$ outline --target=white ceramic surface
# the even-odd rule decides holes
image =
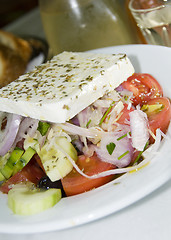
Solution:
[[[32,233],[56,230],[67,228],[82,224],[104,217],[110,214],[118,211],[129,205],[134,203],[152,192],[170,179],[171,173],[171,162],[170,158],[171,154],[171,127],[170,127],[166,138],[161,145],[160,151],[147,166],[136,172],[130,174],[124,175],[116,181],[110,183],[95,190],[75,196],[63,199],[54,207],[40,214],[34,216],[24,217],[13,215],[11,211],[7,206],[7,199],[6,195],[0,194],[0,210],[1,214],[0,221],[0,233]],[[144,72],[153,74],[154,77],[156,77],[163,87],[165,95],[171,97],[170,64],[171,52],[171,48],[157,46],[143,45],[127,45],[94,50],[95,52],[114,53],[126,53],[130,58],[137,72]]]

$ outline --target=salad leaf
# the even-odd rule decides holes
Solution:
[[[115,143],[112,142],[107,145],[106,146],[107,149],[109,154],[112,155],[113,152],[116,146]]]

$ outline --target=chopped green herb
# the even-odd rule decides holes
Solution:
[[[143,150],[144,151],[140,151],[134,162],[134,164],[138,162],[138,161],[142,155],[142,154],[146,149],[149,143],[149,141],[147,141],[147,142]]]
[[[108,114],[111,110],[115,102],[113,102],[104,114],[99,123],[99,125],[101,125],[105,119]]]
[[[126,101],[128,100],[128,96],[126,94],[124,97],[125,102]]]
[[[107,145],[106,146],[107,149],[109,154],[112,155],[113,152],[116,146],[115,143],[112,142]]]
[[[37,130],[41,133],[42,136],[45,136],[50,126],[50,124],[46,122],[43,122],[39,121]]]
[[[127,136],[127,134],[131,135],[129,134],[132,132],[128,132],[130,133],[127,133],[118,138],[117,139],[118,142],[120,140]]]
[[[121,159],[129,153],[129,151],[126,151],[126,152],[119,156],[118,159],[119,161]]]
[[[69,110],[69,106],[65,104],[64,103],[63,109]],[[67,93],[65,96],[67,97]],[[63,93],[64,93],[64,92],[63,91]]]
[[[91,119],[87,122],[86,126],[88,129],[89,124],[91,123]]]

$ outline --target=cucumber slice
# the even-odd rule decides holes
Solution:
[[[25,151],[19,148],[17,146],[12,152],[7,162],[7,164],[12,170],[16,164],[19,160],[23,154],[24,152]]]
[[[14,169],[12,169],[6,164],[2,170],[1,168],[1,174],[5,177],[3,178],[8,179],[12,176],[13,170]]]
[[[24,153],[21,157],[17,162],[13,169],[13,175],[23,168],[31,159],[36,152],[32,147],[29,147]]]
[[[10,156],[10,154],[8,151],[4,156],[0,156],[0,169],[2,169],[5,165]]]
[[[4,175],[0,172],[0,182],[4,181],[5,179]]]
[[[16,147],[12,152],[9,157],[6,163],[2,169],[0,170],[2,174],[6,179],[10,178],[13,172],[14,167],[17,163],[21,157],[24,152],[22,149]]]
[[[66,154],[69,155],[75,162],[77,159],[77,152],[73,145],[64,137],[56,137],[53,142],[53,144],[52,145],[52,141],[47,141],[38,153],[39,156],[42,162],[44,168],[47,175],[50,179],[52,181],[56,181],[66,176],[73,168],[73,166],[66,155]]]
[[[4,176],[5,179],[8,179],[13,175],[23,168],[31,159],[36,152],[33,148],[29,147],[24,153],[24,150],[21,149],[16,147],[12,152],[6,162],[4,166],[0,169],[0,173]]]
[[[2,181],[6,180],[5,176],[1,173],[2,170],[6,164],[8,159],[9,159],[10,155],[9,151],[8,154],[7,152],[4,156],[0,156],[0,181]]]
[[[61,189],[53,189],[43,190],[35,187],[34,184],[30,183],[25,184],[23,183],[19,183],[21,184],[17,184],[9,191],[8,196],[8,205],[11,210],[12,210],[14,214],[21,215],[31,215],[39,213],[52,207],[61,199]]]
[[[29,148],[30,147],[31,147],[36,150],[37,153],[40,149],[39,143],[37,139],[38,138],[38,134],[37,132],[33,138],[29,136],[25,139],[24,144],[24,148],[25,150]]]

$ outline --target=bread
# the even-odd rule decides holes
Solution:
[[[28,62],[30,58],[32,53],[32,49],[29,43],[25,40],[18,37],[17,37],[11,33],[0,30],[0,43],[5,46],[6,46],[17,53],[25,62]]]
[[[30,44],[25,40],[17,37],[10,33],[0,30],[0,88],[7,85],[8,84],[16,79],[25,72],[26,68],[27,65],[31,57],[32,53],[32,49]]]
[[[25,61],[14,51],[12,51],[7,47],[1,44],[0,45],[0,88],[4,86],[5,86],[19,77],[19,76],[25,72],[26,66],[27,65]]]

